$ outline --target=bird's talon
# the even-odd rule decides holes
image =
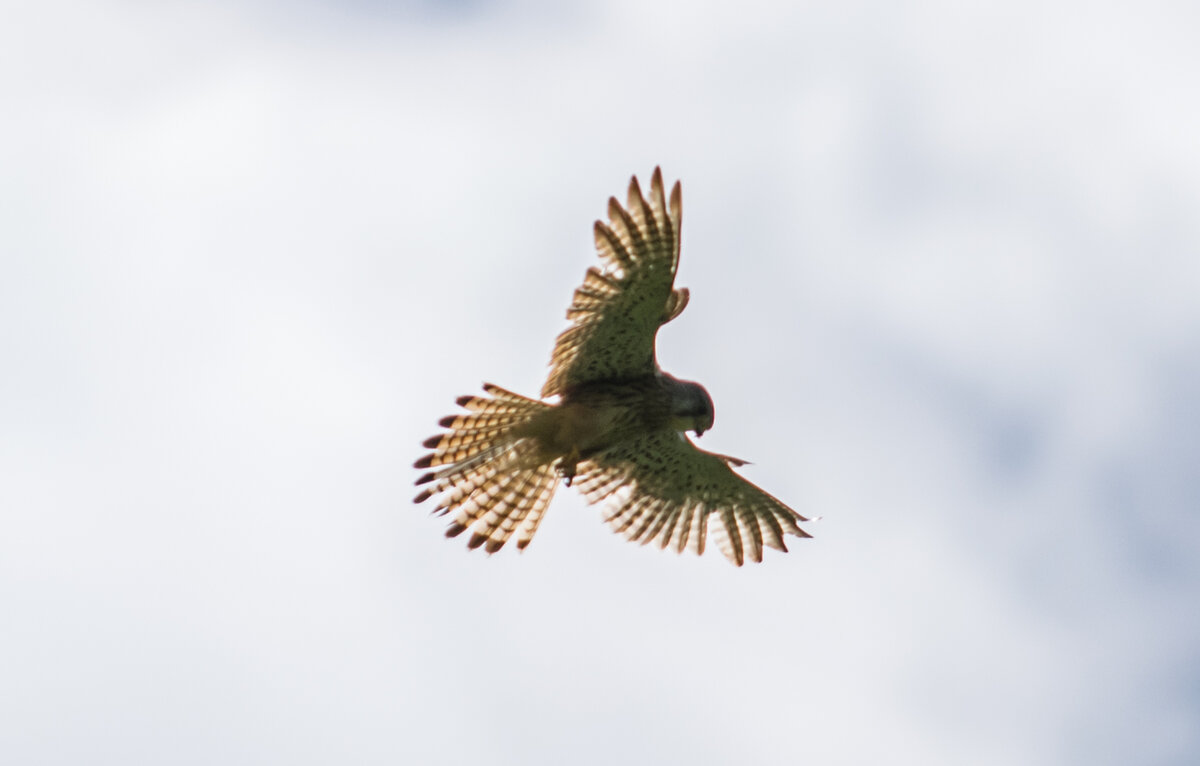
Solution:
[[[566,486],[570,487],[577,472],[577,467],[579,456],[578,451],[573,449],[570,454],[563,457],[560,463],[560,471],[565,481]]]

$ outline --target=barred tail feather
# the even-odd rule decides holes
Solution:
[[[532,539],[553,495],[558,476],[552,465],[539,463],[538,446],[532,439],[517,435],[517,428],[552,406],[485,383],[484,390],[489,396],[466,396],[458,398],[458,404],[468,410],[468,414],[443,418],[439,423],[449,431],[426,440],[425,446],[434,450],[414,463],[417,468],[437,468],[417,479],[417,485],[431,484],[413,499],[417,504],[436,496],[439,502],[433,512],[453,517],[445,535],[452,538],[470,529],[469,548],[484,547],[489,553],[497,551],[515,534],[518,549],[524,549]]]

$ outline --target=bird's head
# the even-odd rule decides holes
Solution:
[[[671,393],[671,426],[676,431],[695,431],[697,438],[712,427],[715,415],[713,402],[705,388],[698,383],[680,380],[664,375],[664,379],[667,383]]]

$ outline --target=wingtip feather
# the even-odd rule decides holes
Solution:
[[[639,183],[635,174],[631,178],[627,195],[627,207],[633,208],[636,202],[643,201],[642,204],[644,204],[644,200]]]

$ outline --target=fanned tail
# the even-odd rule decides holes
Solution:
[[[454,537],[469,529],[472,533],[468,548],[484,547],[489,553],[497,551],[516,533],[518,549],[524,549],[532,539],[552,498],[558,476],[552,464],[539,464],[537,442],[518,434],[518,428],[552,406],[508,391],[492,384],[484,384],[484,391],[491,396],[462,396],[457,401],[469,414],[444,417],[438,424],[450,430],[425,441],[424,446],[434,450],[414,463],[416,468],[435,468],[417,479],[416,485],[430,484],[413,499],[417,504],[439,495],[435,513],[453,515],[446,537]]]

